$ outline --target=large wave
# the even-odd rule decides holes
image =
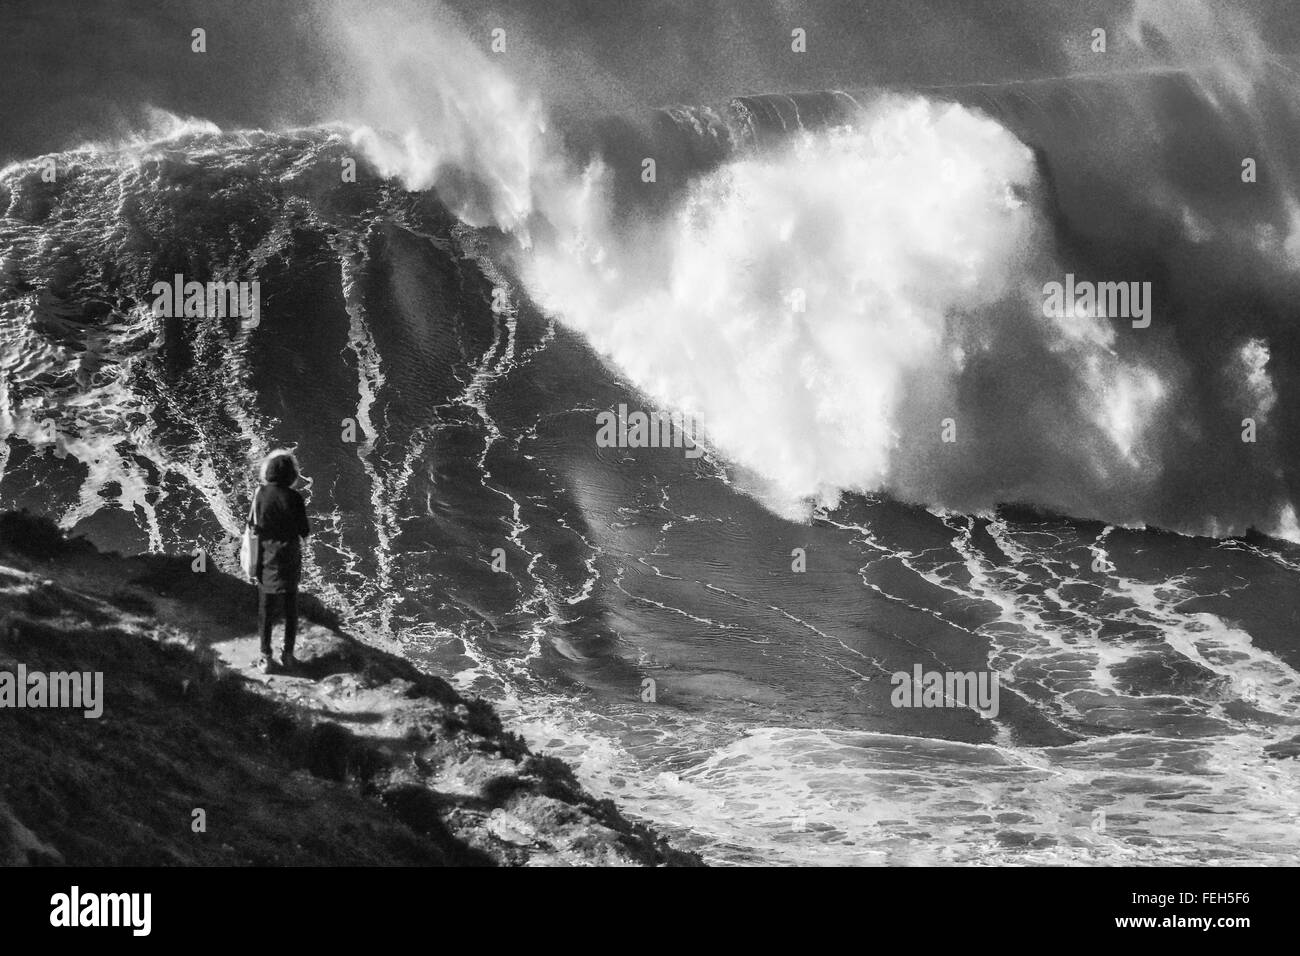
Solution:
[[[1125,53],[1111,70],[1049,81],[929,90],[878,90],[742,97],[722,106],[672,107],[645,117],[555,119],[554,111],[443,10],[404,20],[395,9],[356,19],[337,6],[332,32],[341,70],[356,78],[353,100],[339,105],[340,126],[380,173],[436,195],[462,221],[503,231],[507,265],[526,295],[593,345],[651,401],[689,412],[737,482],[780,515],[800,519],[851,492],[885,491],[905,501],[974,513],[1013,501],[1107,522],[1226,536],[1253,529],[1296,537],[1293,484],[1300,460],[1292,419],[1300,362],[1293,326],[1298,226],[1294,77],[1236,12],[1135,3],[1127,43],[1165,64],[1150,70]],[[1043,287],[1070,272],[1095,281],[1152,282],[1155,315],[1148,329],[1119,316],[1043,317]],[[10,205],[43,201],[36,173],[15,168]],[[129,144],[132,149],[213,128],[192,120]],[[1257,162],[1259,182],[1241,182],[1243,153]],[[110,461],[112,449],[84,450],[87,461]],[[39,417],[13,426],[36,434]]]
[[[367,121],[353,139],[382,171],[438,194],[471,222],[493,224],[517,237],[516,270],[539,305],[585,336],[651,400],[695,414],[711,447],[764,504],[791,518],[834,504],[845,491],[885,491],[910,502],[973,512],[1012,501],[1127,525],[1154,524],[1194,534],[1296,533],[1289,485],[1296,455],[1278,413],[1278,320],[1293,273],[1294,218],[1242,192],[1240,153],[1283,169],[1280,140],[1295,123],[1263,123],[1261,101],[1288,79],[1260,63],[1258,45],[1217,52],[1210,69],[1092,75],[1032,87],[865,93],[741,100],[724,111],[672,109],[643,124],[565,130],[481,48],[458,34],[447,18],[403,25],[398,46],[383,16],[339,24],[340,43],[364,82],[355,113]],[[1154,322],[1135,330],[1124,316],[1043,317],[1043,286],[1070,272],[1094,281],[1153,282]],[[1203,32],[1182,30],[1167,4],[1137,4],[1129,33],[1169,59],[1200,42],[1216,21],[1200,6]],[[1183,128],[1202,123],[1201,149],[1213,149],[1219,181],[1186,181],[1199,162]],[[1271,171],[1265,191],[1296,209],[1284,178]],[[1204,272],[1216,260],[1233,270],[1217,285]],[[1255,422],[1255,442],[1241,441],[1245,418]],[[655,180],[643,175],[645,159],[656,159]]]

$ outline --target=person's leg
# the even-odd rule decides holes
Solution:
[[[296,590],[290,589],[285,592],[283,596],[285,616],[285,628],[284,655],[293,657],[297,627],[297,595]]]
[[[262,655],[269,658],[272,654],[271,635],[274,621],[273,614],[274,608],[273,604],[275,595],[269,593],[263,588],[259,588],[259,624],[261,639],[261,651]]]

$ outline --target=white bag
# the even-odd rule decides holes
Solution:
[[[258,537],[254,532],[253,523],[254,505],[250,503],[250,509],[243,531],[240,552],[240,565],[247,579],[253,583],[257,583],[260,542]]]

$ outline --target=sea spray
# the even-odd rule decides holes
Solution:
[[[780,515],[803,520],[814,507],[832,507],[844,492],[888,490],[905,499],[968,509],[988,508],[1019,490],[1025,470],[1038,476],[1026,497],[1074,513],[1131,519],[1158,470],[1137,450],[1158,416],[1166,390],[1150,366],[1115,355],[1113,332],[1098,316],[1046,322],[1033,298],[1047,275],[1062,274],[1051,254],[1033,153],[1000,124],[963,106],[892,94],[859,97],[860,112],[844,125],[800,132],[783,145],[741,152],[683,185],[644,180],[645,201],[628,205],[616,196],[617,172],[597,157],[569,155],[547,124],[544,106],[516,86],[490,54],[449,30],[413,24],[396,48],[380,48],[373,24],[344,29],[351,57],[373,74],[367,120],[352,138],[384,175],[399,176],[410,188],[432,188],[462,217],[511,232],[517,242],[514,266],[533,300],[575,330],[662,407],[692,417],[743,487]],[[995,368],[1018,377],[1025,362],[1050,373],[1039,420],[1026,422],[1021,409],[981,400],[971,386]],[[944,451],[936,438],[941,421],[959,422],[965,440]],[[1009,458],[1007,440],[1025,445]]]

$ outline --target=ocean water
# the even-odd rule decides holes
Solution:
[[[45,511],[106,549],[206,551],[230,571],[256,460],[275,444],[297,448],[314,526],[307,586],[343,610],[356,633],[396,636],[413,660],[496,702],[535,747],[569,759],[589,786],[718,864],[1291,863],[1299,849],[1296,762],[1266,759],[1265,746],[1300,734],[1299,549],[1294,507],[1296,203],[1294,76],[1283,64],[1227,55],[1212,71],[1177,69],[984,86],[832,90],[676,106],[648,115],[549,120],[543,104],[455,41],[429,39],[424,112],[404,136],[411,103],[325,127],[238,131],[166,116],[135,138],[60,152],[55,183],[31,160],[0,169],[0,505]],[[1101,280],[1154,283],[1151,328],[1114,316],[1044,317],[1041,286],[1069,272]],[[151,286],[179,272],[189,280],[259,280],[261,319],[155,316]],[[705,450],[600,447],[596,415],[619,405],[693,415]],[[1000,707],[988,718],[969,706],[896,707],[894,674],[924,671],[997,674]],[[1243,148],[1270,164],[1253,191],[1239,178]],[[357,183],[341,181],[343,160],[358,160]]]

